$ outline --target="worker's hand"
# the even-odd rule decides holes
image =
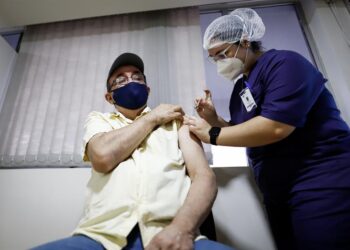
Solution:
[[[194,235],[190,233],[182,231],[180,229],[173,225],[168,225],[170,226],[165,227],[162,231],[155,235],[151,241],[144,250],[193,250]]]
[[[150,112],[147,116],[151,121],[155,123],[155,125],[160,125],[165,124],[175,119],[183,121],[184,112],[181,107],[177,105],[167,104],[161,104],[158,106]]]
[[[209,143],[210,141],[209,131],[212,126],[205,120],[204,119],[191,116],[186,116],[185,115],[183,124],[189,126],[189,130],[198,137],[201,141],[205,143]]]
[[[204,119],[211,124],[215,124],[218,119],[218,114],[217,116],[216,110],[212,101],[212,96],[210,90],[206,89],[205,91],[204,89],[205,95],[205,97],[197,98],[196,99],[194,105],[195,103],[195,108],[199,116]]]

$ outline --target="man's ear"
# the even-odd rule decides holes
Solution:
[[[108,92],[106,94],[105,92],[105,97],[106,101],[113,105],[114,105],[114,101],[112,95],[112,93]]]

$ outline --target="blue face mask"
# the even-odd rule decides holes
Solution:
[[[148,97],[148,90],[146,85],[145,84],[141,84],[137,82],[130,82],[124,86],[116,89],[113,92],[113,101],[114,99],[116,105],[129,109],[134,110],[140,108],[146,104]]]

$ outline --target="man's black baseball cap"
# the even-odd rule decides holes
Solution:
[[[132,53],[126,52],[128,53],[124,53],[118,56],[113,63],[109,71],[107,81],[108,83],[108,80],[113,73],[114,71],[123,66],[131,65],[136,67],[137,68],[143,73],[144,73],[144,64],[142,60],[138,55]]]

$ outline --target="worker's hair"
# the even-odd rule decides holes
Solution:
[[[258,52],[263,50],[262,42],[260,41],[254,41],[250,42],[250,47],[254,53]]]
[[[262,51],[264,49],[262,45],[262,42],[260,41],[251,41],[250,43],[250,47],[253,52],[254,53]],[[235,43],[235,45],[239,45],[240,43],[240,41],[239,41]]]

